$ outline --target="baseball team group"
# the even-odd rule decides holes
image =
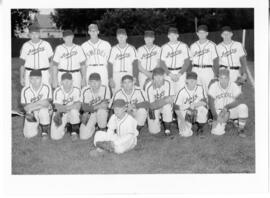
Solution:
[[[94,155],[110,152],[119,154],[133,149],[137,143],[137,137],[141,135],[142,129],[147,126],[149,133],[154,134],[162,132],[167,136],[171,135],[172,122],[176,120],[180,136],[187,137],[194,135],[203,137],[206,128],[214,135],[222,135],[234,129],[236,135],[246,137],[246,124],[248,117],[248,106],[243,103],[242,85],[247,81],[247,68],[246,51],[240,42],[232,40],[233,32],[229,26],[223,27],[221,31],[222,42],[217,45],[208,39],[208,28],[205,24],[198,26],[196,33],[199,39],[189,47],[180,40],[177,28],[169,28],[167,34],[169,41],[161,47],[154,44],[155,36],[154,31],[145,31],[144,36],[145,44],[137,49],[127,42],[127,33],[125,29],[117,29],[116,36],[118,43],[112,47],[110,43],[99,38],[99,27],[95,24],[90,24],[87,29],[91,38],[81,45],[73,44],[74,34],[71,30],[63,30],[63,44],[57,46],[54,51],[48,42],[40,38],[39,27],[34,25],[29,27],[30,40],[23,44],[20,54],[20,82],[23,87],[21,94],[21,103],[25,112],[25,117],[23,133],[26,138],[31,138],[40,134],[42,140],[49,141],[46,139],[58,140],[64,137],[66,133],[70,134],[72,141],[80,139],[90,139],[93,135],[95,149],[90,152]]]

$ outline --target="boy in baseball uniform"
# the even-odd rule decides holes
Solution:
[[[171,78],[175,93],[179,93],[177,92],[183,87],[185,83],[185,79],[186,71],[190,64],[189,54],[188,50],[189,52],[188,46],[184,43],[180,41],[178,41],[179,33],[178,35],[178,30],[175,28],[169,28],[168,34],[169,42],[167,43],[161,47],[161,64],[160,66],[166,71],[167,75]]]
[[[138,59],[139,78],[139,82],[141,89],[144,89],[146,82],[146,80],[151,80],[152,76],[152,73],[153,69],[159,65],[161,48],[158,46],[154,44],[155,36],[155,35],[154,31],[145,31],[144,36],[145,45],[139,47],[137,51]]]
[[[149,132],[153,134],[157,134],[161,131],[160,116],[162,113],[162,119],[164,123],[165,133],[165,135],[170,135],[171,131],[170,130],[170,126],[172,121],[173,111],[172,109],[174,100],[174,90],[172,85],[170,81],[165,79],[165,72],[163,68],[159,67],[158,67],[153,70],[153,80],[149,82],[146,86],[146,92],[148,100],[150,104],[150,110],[151,114],[149,114],[148,120]]]
[[[238,77],[240,77],[246,80],[247,78],[246,70],[247,66],[247,62],[246,58],[247,54],[246,51],[240,42],[239,42],[232,40],[233,33],[231,28],[228,26],[226,26],[222,28],[221,37],[223,38],[223,42],[217,45],[217,51],[219,58],[219,62],[220,68],[230,69],[230,80],[234,82],[236,81]]]
[[[138,131],[140,132],[144,125],[148,114],[147,112],[149,105],[146,95],[144,91],[138,87],[135,86],[135,84],[133,76],[129,75],[124,75],[126,76],[123,76],[121,81],[122,83],[122,88],[115,93],[111,102],[113,103],[115,100],[122,99],[127,103],[127,112],[131,115],[136,119],[138,124],[137,127]]]
[[[55,111],[52,118],[51,129],[51,139],[58,140],[64,137],[66,124],[67,127],[67,131],[71,133],[72,140],[76,140],[79,133],[80,123],[80,116],[79,111],[81,107],[80,98],[80,89],[73,86],[72,73],[64,73],[61,78],[61,83],[59,87],[54,91],[53,100],[54,107]]]
[[[211,85],[209,89],[209,103],[210,107],[214,120],[217,120],[221,112],[227,112],[228,114],[228,118],[231,119],[238,119],[238,125],[239,125],[238,129],[239,134],[241,137],[245,137],[245,127],[248,117],[248,108],[246,104],[241,103],[241,88],[234,83],[234,82],[230,80],[230,70],[226,69],[220,69],[219,76],[219,81],[216,82]],[[221,131],[217,131],[216,135],[221,135],[225,132],[222,130]],[[223,129],[224,129],[225,125],[223,125]]]
[[[203,128],[203,126],[207,121],[207,115],[208,111],[207,106],[207,100],[204,91],[203,86],[197,83],[197,79],[198,77],[196,73],[194,72],[188,72],[186,75],[186,83],[184,87],[179,91],[177,95],[174,103],[176,106],[176,110],[179,132],[180,136],[188,137],[192,135],[193,133],[192,129],[192,125],[198,125],[197,131],[198,129],[198,131]],[[188,117],[191,116],[195,116],[193,120],[189,120]]]
[[[110,92],[107,86],[103,85],[102,84],[100,75],[97,73],[92,73],[89,77],[89,81],[88,86],[85,87],[82,91],[81,97],[82,109],[84,112],[82,116],[82,122],[80,128],[80,139],[88,139],[92,136],[95,131],[95,127],[97,123],[100,132],[101,131],[106,131],[107,122],[108,116],[108,105],[110,98]]]
[[[39,70],[32,70],[29,75],[29,79],[30,83],[29,85],[24,87],[21,92],[21,103],[23,106],[26,113],[26,116],[24,124],[23,133],[26,138],[30,138],[36,136],[38,133],[38,128],[40,125],[41,131],[42,139],[47,139],[49,133],[50,119],[49,108],[50,110],[50,102],[52,99],[52,92],[50,86],[46,84],[42,83],[42,72]],[[32,120],[28,119],[28,117],[32,117]]]
[[[118,29],[116,33],[117,35],[118,44],[112,47],[109,59],[109,63],[108,67],[109,73],[109,82],[111,87],[114,91],[113,92],[121,88],[121,80],[123,76],[128,74],[134,76],[134,78],[138,79],[138,74],[137,53],[135,48],[131,45],[127,43],[127,34],[125,29]]]
[[[197,29],[196,33],[199,39],[199,40],[194,43],[190,46],[190,58],[192,62],[192,71],[196,72],[198,76],[198,83],[202,84],[204,88],[207,92],[208,86],[211,80],[215,78],[217,79],[218,73],[218,57],[215,43],[207,39],[208,33],[208,27],[205,25],[200,25]]]
[[[61,77],[64,73],[68,72],[72,74],[73,84],[76,87],[81,88],[81,82],[82,80],[81,75],[82,69],[82,65],[86,59],[81,47],[80,46],[73,43],[74,35],[72,31],[70,30],[65,30],[63,33],[63,37],[64,43],[56,47],[55,53],[53,57],[53,88],[55,88],[59,85],[61,81]]]
[[[29,86],[29,75],[32,70],[40,70],[42,73],[42,82],[48,85],[51,84],[50,73],[50,60],[53,55],[53,51],[50,44],[47,41],[40,39],[40,31],[38,26],[34,25],[33,25],[29,27],[29,35],[31,39],[25,43],[23,45],[20,52],[21,67],[20,68],[20,82],[22,86]]]
[[[126,152],[132,149],[136,146],[138,133],[137,128],[137,121],[130,115],[127,112],[126,101],[119,99],[114,101],[112,108],[114,109],[114,113],[109,120],[107,127],[108,127],[107,132],[101,131],[97,131],[94,137],[94,144],[97,148],[94,152],[101,153],[105,151],[112,152],[119,154]],[[89,154],[93,155],[92,152]]]
[[[88,32],[90,36],[90,39],[82,44],[82,48],[87,58],[86,63],[84,67],[83,78],[83,86],[87,85],[87,82],[91,73],[98,73],[100,74],[102,83],[106,86],[108,86],[108,71],[107,66],[109,55],[110,55],[111,47],[110,43],[106,41],[101,39],[98,37],[99,33],[98,25],[94,24],[90,24],[88,27]]]

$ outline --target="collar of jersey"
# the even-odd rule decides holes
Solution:
[[[73,92],[74,87],[73,85],[70,91],[70,92],[67,93],[64,89],[62,85],[60,86],[62,90],[64,93],[69,95],[70,94]]]
[[[32,85],[30,83],[30,86],[29,86],[32,91],[36,94],[40,92],[41,88],[43,87],[43,83],[42,82],[38,90],[36,92],[34,89]]]

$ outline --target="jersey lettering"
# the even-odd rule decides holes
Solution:
[[[35,49],[29,49],[28,53],[26,54],[29,55],[34,55],[40,52],[45,51],[45,48],[43,47],[39,47]]]
[[[177,56],[177,55],[182,53],[182,50],[177,50],[173,52],[168,52],[166,56],[166,58],[171,57],[171,58],[175,56]]]
[[[41,100],[41,99],[43,96],[43,94],[39,94],[38,96],[31,98],[30,102],[31,100],[31,103],[34,103],[40,100]]]
[[[79,53],[77,51],[73,51],[69,53],[63,53],[61,57],[59,58],[66,58],[67,59],[72,57],[73,56],[77,55]]]

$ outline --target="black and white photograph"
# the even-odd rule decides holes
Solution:
[[[75,176],[92,178],[102,176],[103,180],[112,176],[122,176],[139,177],[138,182],[152,176],[160,176],[160,182],[168,188],[165,177],[176,177],[184,181],[185,177],[194,176],[203,178],[213,176],[242,178],[246,183],[258,180],[260,174],[265,179],[270,173],[261,171],[270,161],[258,146],[262,146],[266,153],[269,139],[267,128],[268,97],[255,97],[259,92],[268,92],[268,74],[267,61],[267,57],[260,58],[258,45],[267,41],[260,42],[257,31],[263,31],[258,22],[259,14],[256,6],[242,4],[221,6],[189,4],[182,4],[180,0],[176,5],[148,6],[131,4],[126,6],[85,4],[64,7],[52,3],[47,6],[18,6],[10,5],[4,12],[9,15],[6,23],[9,28],[8,42],[10,53],[4,54],[9,61],[5,68],[9,70],[10,98],[10,133],[10,156],[10,177],[48,176],[52,177],[63,176]],[[173,189],[164,192],[175,193],[180,191]],[[266,75],[257,76],[258,69]],[[65,188],[73,187],[71,178],[69,184]],[[116,183],[126,183],[123,178]],[[263,81],[266,87],[258,87]],[[234,191],[242,191],[235,186]],[[265,165],[258,164],[258,159]],[[258,109],[264,112],[259,115]],[[160,188],[156,193],[163,192]],[[142,192],[134,190],[133,193]]]

